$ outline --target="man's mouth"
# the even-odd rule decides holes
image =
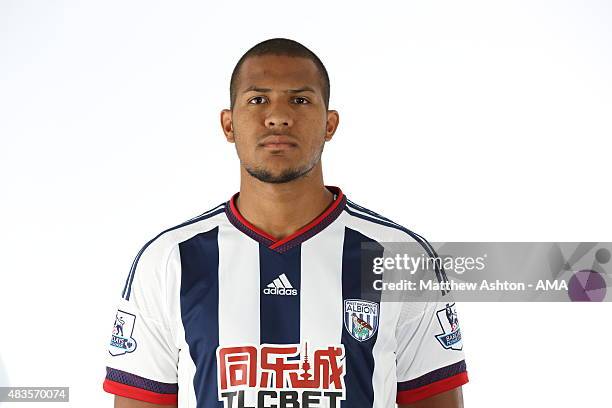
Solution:
[[[297,147],[297,143],[295,143],[291,137],[283,135],[271,135],[264,138],[262,142],[259,143],[259,146],[269,150],[284,150],[293,148]]]

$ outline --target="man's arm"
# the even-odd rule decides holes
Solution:
[[[433,408],[462,408],[462,399],[461,386],[468,382],[468,378],[459,328],[455,319],[451,322],[447,317],[447,310],[451,308],[454,316],[456,312],[454,303],[433,300],[428,302],[404,302],[396,332],[397,347],[396,352],[397,378],[397,395],[396,400],[400,407]]]
[[[178,362],[180,350],[174,335],[173,324],[168,317],[165,293],[169,267],[175,267],[180,261],[175,245],[169,254],[165,244],[153,241],[139,252],[131,268],[121,297],[118,302],[115,323],[123,318],[122,331],[111,334],[106,352],[106,375],[102,383],[102,390],[126,399],[115,399],[115,407],[145,407],[176,406],[178,399]],[[153,405],[134,405],[137,401],[145,402]]]
[[[137,400],[116,395],[115,394],[114,408],[178,408],[177,404],[167,405],[163,405],[150,403]]]
[[[413,403],[407,404],[398,404],[398,408],[463,408],[462,386],[453,389]]]

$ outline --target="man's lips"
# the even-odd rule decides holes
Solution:
[[[283,149],[288,149],[292,148],[297,147],[297,143],[294,142],[292,138],[284,135],[271,135],[264,138],[258,145],[266,149],[276,150]]]

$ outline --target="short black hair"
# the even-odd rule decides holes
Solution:
[[[273,38],[261,42],[249,49],[238,61],[232,73],[230,84],[230,110],[234,107],[237,92],[236,87],[240,69],[246,59],[250,57],[268,55],[296,57],[307,58],[314,62],[319,72],[323,97],[326,109],[329,109],[330,86],[328,73],[325,67],[319,58],[305,46],[294,40],[283,38]]]

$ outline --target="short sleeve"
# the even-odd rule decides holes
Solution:
[[[455,302],[432,301],[430,302],[403,302],[396,333],[397,347],[396,353],[397,367],[397,395],[396,402],[401,403],[412,403],[452,389],[467,383],[468,379],[459,322]]]
[[[158,404],[176,404],[178,395],[178,356],[179,352],[167,319],[166,294],[166,269],[170,254],[158,245],[148,244],[139,253],[134,262],[126,281],[122,295],[118,302],[106,355],[106,376],[103,383],[103,388],[106,392],[133,399]]]

